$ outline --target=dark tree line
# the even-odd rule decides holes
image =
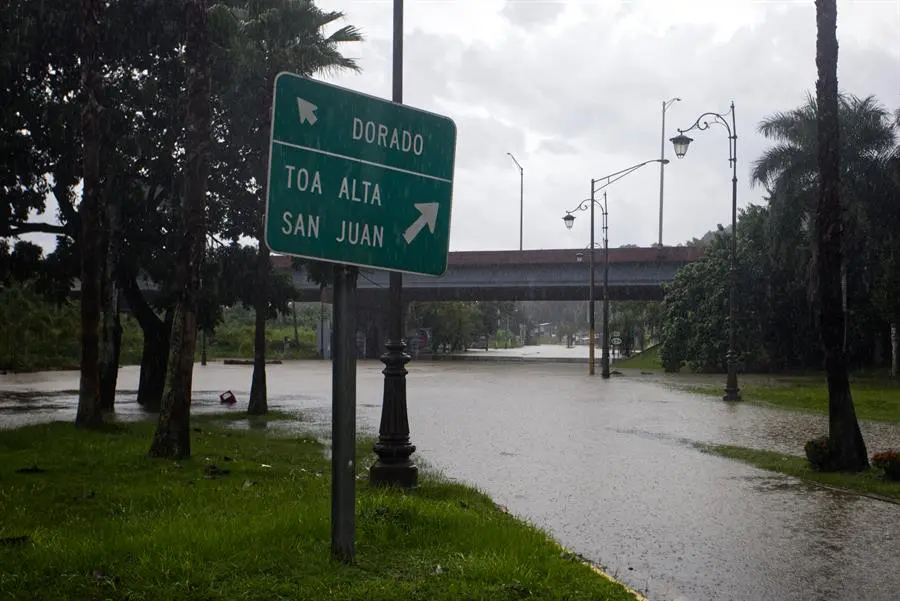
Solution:
[[[758,129],[775,142],[753,165],[752,180],[765,189],[766,200],[742,210],[737,227],[738,267],[736,326],[741,365],[746,371],[781,371],[822,367],[825,356],[817,324],[821,290],[814,290],[816,279],[817,215],[819,189],[817,100],[811,97],[804,106],[767,117]],[[842,317],[841,342],[849,367],[896,366],[898,352],[895,330],[900,309],[900,275],[896,259],[900,246],[895,224],[900,222],[900,188],[898,184],[898,119],[871,97],[861,98],[845,95],[837,98],[837,116],[841,125],[840,152],[840,226],[842,255],[838,281],[827,284],[838,292]],[[665,294],[661,355],[666,369],[677,370],[685,366],[696,371],[724,371],[730,231],[723,228],[706,238],[705,259],[681,269]]]
[[[754,370],[824,367],[828,386],[829,431],[823,446],[812,440],[807,446],[808,458],[820,469],[856,471],[867,468],[867,454],[854,409],[848,371],[852,367],[885,365],[885,347],[889,347],[891,373],[897,377],[900,299],[897,226],[900,216],[900,153],[897,138],[900,112],[892,114],[874,99],[839,94],[837,75],[836,0],[816,0],[817,31],[816,56],[817,73],[816,96],[797,109],[772,115],[760,123],[759,130],[776,143],[754,163],[753,182],[766,186],[766,203],[743,210],[736,232],[721,232],[711,240],[704,259],[681,270],[665,294],[661,356],[666,369],[676,371],[686,364],[698,371],[723,371],[728,267],[727,243],[735,235],[739,252],[737,331],[743,369]]]
[[[307,0],[147,0],[111,1],[15,0],[0,7],[0,100],[4,107],[0,123],[0,230],[9,278],[25,264],[35,267],[28,277],[60,303],[73,284],[81,296],[83,316],[82,377],[78,424],[98,426],[104,410],[113,409],[121,298],[132,311],[145,336],[138,399],[147,410],[158,411],[167,397],[164,417],[174,403],[189,407],[194,337],[198,326],[209,330],[216,325],[220,306],[239,302],[256,306],[258,333],[252,410],[265,412],[265,318],[287,308],[291,287],[274,273],[264,244],[250,257],[237,241],[259,235],[262,217],[270,98],[274,74],[284,69],[306,75],[356,67],[338,51],[342,44],[362,39],[354,26],[331,27],[343,14],[321,10]],[[57,235],[57,250],[41,261],[38,247],[16,239],[33,232]],[[188,454],[190,446],[181,443],[157,449],[163,455]],[[245,268],[249,257],[253,263],[252,277]]]

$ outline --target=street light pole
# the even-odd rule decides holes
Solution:
[[[662,102],[662,115],[661,138],[660,171],[659,209],[659,224],[658,245],[661,249],[663,245],[663,209],[664,187],[665,149],[665,123],[666,111],[673,103],[682,100],[677,97]]]
[[[416,447],[410,443],[406,389],[406,376],[408,372],[405,366],[411,357],[404,352],[403,329],[402,274],[398,272],[391,272],[389,278],[390,298],[389,339],[386,345],[387,352],[380,358],[385,365],[383,372],[384,376],[383,401],[378,440],[374,446],[377,459],[370,469],[370,483],[377,486],[398,485],[403,488],[413,488],[417,487],[418,467],[409,459]],[[393,102],[402,103],[403,67],[403,0],[393,0]]]
[[[741,401],[738,384],[735,345],[735,326],[737,265],[736,246],[737,188],[737,139],[734,101],[732,101],[728,112],[722,114],[711,112],[701,114],[692,126],[684,130],[678,129],[679,135],[671,139],[674,146],[676,155],[679,159],[684,157],[690,144],[693,140],[684,134],[694,129],[705,130],[713,123],[721,125],[727,130],[729,142],[729,162],[732,169],[732,218],[729,299],[729,318],[728,349],[726,354],[727,368],[727,376],[723,401]],[[730,115],[731,124],[726,119]],[[709,121],[703,120],[709,116]]]
[[[604,295],[603,318],[603,334],[602,378],[606,379],[610,378],[609,307],[609,291],[608,287],[609,265],[608,230],[608,213],[606,192],[604,190],[604,198],[602,210],[603,220],[603,237],[605,261],[604,270]]]
[[[590,250],[589,269],[590,267],[589,290],[589,375],[595,375],[595,338],[596,334],[595,319],[595,229],[594,205],[596,204],[594,187],[595,180],[591,179],[590,228]]]
[[[596,200],[596,193],[645,165],[656,162],[669,162],[664,159],[653,159],[632,166],[603,177],[591,180],[591,188],[590,197],[584,200],[574,209],[567,211],[563,219],[567,229],[572,229],[576,217],[572,214],[577,211],[590,210],[590,257],[589,316],[590,326],[589,371],[590,375],[595,375],[595,354],[594,350],[596,333],[594,310],[594,302],[595,274],[594,270],[595,244],[595,231],[594,206],[600,202]],[[602,377],[609,378],[608,325],[608,272],[609,260],[607,236],[607,219],[606,196],[604,192],[604,201],[601,207],[604,219],[603,224],[605,251],[604,300],[604,348]],[[605,182],[598,187],[599,182]]]
[[[523,214],[524,182],[524,170],[521,165],[511,153],[507,152],[518,168],[520,172],[520,238],[519,250],[523,251]]]

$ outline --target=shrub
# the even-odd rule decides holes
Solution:
[[[871,462],[873,466],[884,470],[887,479],[900,481],[900,453],[893,450],[883,452],[874,454]]]
[[[828,436],[823,436],[808,441],[804,448],[807,459],[812,469],[825,472],[830,471],[836,471],[837,467],[835,463],[833,450]]]

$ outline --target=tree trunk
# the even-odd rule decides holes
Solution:
[[[77,427],[94,428],[103,424],[100,398],[98,364],[98,331],[101,303],[98,246],[100,234],[99,206],[100,184],[100,147],[101,143],[99,94],[101,85],[98,61],[98,50],[101,4],[100,0],[81,0],[81,82],[83,97],[81,124],[83,132],[83,194],[80,208],[81,230],[80,242],[81,258],[81,355],[79,399],[75,423]]]
[[[269,250],[264,241],[264,232],[261,231],[259,238],[259,245],[257,269],[255,311],[254,362],[248,410],[249,414],[261,415],[267,413],[266,352],[266,329],[267,295],[269,268]]]
[[[117,297],[109,317],[104,313],[104,336],[103,351],[100,366],[100,390],[101,406],[103,411],[114,411],[115,396],[117,384],[117,380],[121,351],[122,329]]]
[[[896,322],[890,324],[891,359],[891,376],[895,378],[898,376],[898,371],[900,371],[900,336],[898,336],[898,327]]]
[[[104,279],[102,337],[99,368],[100,376],[100,392],[101,406],[104,411],[113,411],[121,347],[122,332],[119,307],[119,293],[117,272],[122,240],[122,222],[117,191],[107,184],[105,198],[105,208]],[[116,179],[113,174],[108,174],[108,184]]]
[[[846,354],[843,343],[845,325],[842,298],[842,209],[840,199],[840,168],[837,65],[838,49],[836,34],[836,0],[816,0],[817,27],[816,60],[818,75],[816,86],[817,98],[819,191],[817,212],[815,257],[817,297],[819,302],[818,321],[821,342],[825,356],[829,401],[829,442],[834,467],[843,471],[860,471],[868,466],[867,451],[858,424],[849,384]]]
[[[846,261],[842,260],[841,267],[840,281],[841,283],[841,296],[842,310],[844,318],[843,329],[842,348],[845,353],[847,352],[848,333],[849,321],[847,295],[847,268]]]
[[[146,411],[156,412],[160,410],[164,386],[167,373],[170,335],[171,327],[174,320],[174,313],[170,310],[167,314],[165,322],[160,321],[159,325],[143,330],[143,343],[137,400],[138,404]]]
[[[266,321],[270,264],[270,252],[265,242],[265,218],[262,214],[259,226],[258,242],[259,246],[257,268],[255,307],[254,361],[248,410],[249,414],[263,415],[267,413],[266,352]],[[267,115],[271,115],[272,97],[271,87],[267,93],[263,109]],[[264,203],[267,193],[268,180],[265,179],[262,187],[260,204]]]
[[[206,0],[191,0],[186,3],[186,48],[187,88],[185,187],[183,198],[183,228],[176,266],[176,275],[179,291],[170,337],[169,361],[158,424],[150,449],[150,456],[176,459],[190,457],[190,411],[194,355],[196,347],[200,270],[202,265],[205,241],[205,208],[211,139],[210,132],[210,73],[207,25]]]
[[[137,401],[146,411],[159,412],[167,368],[169,336],[173,319],[172,311],[168,310],[164,321],[160,319],[146,301],[134,274],[120,269],[118,279],[122,294],[142,330],[143,344]]]

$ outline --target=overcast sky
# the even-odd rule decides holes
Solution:
[[[588,213],[579,213],[573,231],[566,231],[561,217],[590,194],[590,180],[660,155],[661,102],[676,96],[683,98],[667,110],[665,193],[663,242],[675,245],[730,221],[731,189],[726,130],[719,128],[690,133],[695,140],[685,158],[677,160],[667,140],[706,111],[726,112],[732,99],[737,107],[739,206],[762,201],[763,189],[749,187],[751,165],[769,143],[754,130],[764,116],[798,106],[815,87],[815,10],[813,0],[767,2],[740,0],[555,0],[406,0],[404,98],[406,104],[452,117],[459,126],[450,250],[517,249],[519,241],[519,171],[506,153],[513,153],[525,169],[524,248],[529,249],[585,246],[589,239]],[[864,1],[838,1],[839,77],[840,90],[861,96],[874,95],[891,110],[900,108],[900,0]],[[318,0],[321,7],[345,12],[345,22],[361,28],[367,40],[344,48],[344,54],[358,59],[362,73],[328,77],[327,81],[390,99],[392,0]],[[659,206],[659,165],[650,164],[608,188],[610,246],[631,243],[647,246],[657,241]]]

